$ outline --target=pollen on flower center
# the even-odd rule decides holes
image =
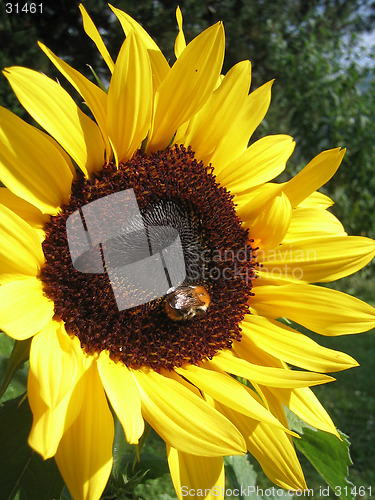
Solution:
[[[236,214],[231,194],[216,182],[212,170],[196,160],[193,151],[176,146],[168,150],[148,156],[140,154],[118,168],[111,163],[89,180],[79,177],[73,184],[70,202],[62,207],[61,214],[54,216],[46,226],[46,236],[43,246],[46,262],[41,272],[46,295],[54,301],[56,316],[64,321],[67,332],[80,338],[82,347],[88,352],[98,352],[107,349],[114,358],[133,368],[147,366],[156,370],[169,369],[209,358],[221,349],[231,347],[233,341],[241,338],[239,324],[248,310],[247,302],[251,294],[254,266],[253,251],[246,232]],[[186,268],[186,276],[182,287],[200,290],[209,306],[204,308],[204,314],[183,315],[177,318],[167,312],[166,295],[126,310],[119,310],[108,274],[81,272],[74,268],[69,250],[66,227],[66,222],[71,214],[85,205],[105,196],[133,188],[144,222],[157,223],[176,229],[180,237]],[[118,213],[119,219],[125,215]]]

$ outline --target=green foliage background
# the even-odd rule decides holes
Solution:
[[[183,11],[185,36],[188,42],[203,29],[219,20],[223,20],[226,33],[226,55],[224,72],[240,60],[251,59],[253,67],[252,91],[266,81],[275,78],[270,110],[253,139],[269,134],[286,133],[295,137],[297,147],[282,178],[287,179],[305,165],[323,149],[346,146],[347,152],[339,171],[323,190],[335,200],[333,211],[343,223],[348,233],[375,237],[375,92],[373,44],[375,39],[372,35],[375,25],[375,0],[185,0],[178,3]],[[18,13],[6,14],[6,4],[18,3],[0,0],[0,67],[20,65],[36,69],[56,78],[74,95],[72,89],[55,70],[37,46],[37,40],[42,41],[59,56],[91,79],[91,74],[87,64],[92,65],[103,80],[109,79],[107,70],[94,45],[83,33],[77,0],[42,1],[43,12],[34,14]],[[371,333],[359,337],[346,337],[343,343],[333,339],[316,339],[328,346],[342,349],[356,357],[363,366],[354,373],[339,374],[337,387],[321,387],[317,392],[338,426],[352,437],[352,457],[355,463],[353,480],[358,486],[362,484],[375,487],[373,467],[375,460],[373,445],[375,438],[373,376],[375,352]],[[176,33],[175,0],[113,0],[112,5],[126,11],[141,22],[173,63],[173,46]],[[103,0],[82,0],[99,29],[114,59],[124,39],[121,27]],[[374,303],[372,265],[352,279],[339,281],[337,287]],[[2,74],[0,80],[0,103],[28,121],[33,122],[19,104]],[[9,390],[7,399],[23,392],[27,375],[23,369],[18,375]],[[168,498],[165,484],[156,483],[157,492],[142,490],[136,498]],[[0,351],[3,360],[10,352],[9,342],[1,338]]]

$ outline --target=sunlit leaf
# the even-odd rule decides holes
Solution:
[[[298,451],[304,455],[319,473],[328,485],[333,493],[338,497],[347,500],[352,500],[355,496],[352,492],[353,484],[348,480],[349,466],[353,463],[350,456],[349,450],[350,442],[347,436],[339,431],[341,442],[335,435],[322,431],[318,430],[306,424],[300,419],[288,411],[288,420],[290,428],[300,433],[301,439],[292,438]]]

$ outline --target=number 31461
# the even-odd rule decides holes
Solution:
[[[9,14],[17,14],[22,13],[31,14],[42,13],[43,11],[43,5],[42,3],[36,4],[38,3],[16,3],[14,4],[10,3],[6,3],[5,8],[6,13]]]

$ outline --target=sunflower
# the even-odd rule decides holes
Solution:
[[[154,41],[138,23],[123,11],[111,7],[127,36],[114,63],[88,13],[80,6],[85,31],[96,45],[111,74],[108,92],[96,85],[40,44],[41,49],[81,96],[92,117],[82,111],[62,86],[43,74],[18,66],[3,71],[19,101],[45,132],[31,126],[4,108],[0,109],[0,175],[1,247],[0,328],[15,340],[31,339],[27,397],[34,417],[28,444],[45,459],[53,456],[74,499],[99,499],[111,474],[114,425],[111,409],[117,415],[129,444],[138,444],[147,421],[166,443],[169,467],[178,498],[182,498],[181,487],[205,490],[224,486],[223,456],[250,452],[276,486],[296,490],[307,486],[294,448],[284,406],[314,427],[338,435],[335,426],[309,387],[334,380],[326,374],[358,365],[349,355],[322,347],[279,319],[286,318],[324,336],[359,333],[375,327],[375,311],[369,305],[347,294],[310,283],[326,283],[358,271],[375,256],[375,242],[367,238],[347,236],[340,222],[327,209],[333,202],[317,190],[333,176],[342,161],[344,150],[323,151],[287,183],[269,182],[282,172],[295,144],[288,135],[271,135],[247,144],[269,107],[272,81],[249,93],[252,65],[243,60],[221,76],[225,45],[222,22],[208,28],[186,46],[180,9],[176,9],[179,31],[175,44],[176,61],[171,67]],[[184,281],[164,294],[126,308],[118,308],[118,296],[129,288],[112,278],[105,264],[102,243],[94,242],[84,271],[74,264],[66,227],[74,214],[83,214],[89,204],[132,189],[145,225],[168,227],[178,233],[186,268]],[[108,227],[127,224],[127,207],[112,214],[104,210],[98,223],[104,236]],[[137,245],[137,236],[123,243]],[[102,271],[92,263],[99,256]]]

